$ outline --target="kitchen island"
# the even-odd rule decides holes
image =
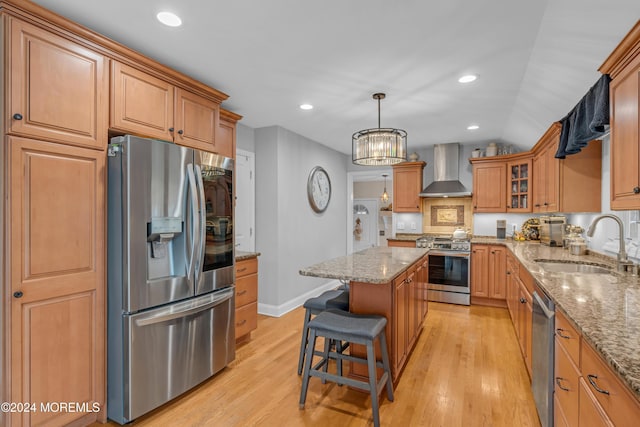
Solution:
[[[299,271],[300,275],[336,279],[350,283],[350,312],[360,314],[374,314],[386,316],[387,322],[386,332],[388,352],[390,359],[393,382],[397,383],[422,328],[422,323],[427,313],[427,257],[428,249],[418,248],[374,247],[350,255],[336,258],[304,268]],[[363,377],[367,377],[367,369],[365,365],[355,364],[350,368],[351,375]],[[353,355],[366,355],[364,347],[354,345],[350,350]]]

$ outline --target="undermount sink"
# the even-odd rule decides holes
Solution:
[[[545,271],[552,272],[575,273],[600,274],[609,274],[613,272],[612,268],[608,265],[591,262],[582,262],[568,261],[544,259],[537,259],[535,260]]]

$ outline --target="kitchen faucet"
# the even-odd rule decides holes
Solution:
[[[596,217],[590,225],[587,231],[587,236],[592,238],[597,224],[602,218],[610,218],[616,221],[619,227],[619,250],[617,256],[617,270],[623,272],[634,271],[634,263],[628,260],[625,248],[624,233],[624,225],[620,218],[612,214],[604,214]]]

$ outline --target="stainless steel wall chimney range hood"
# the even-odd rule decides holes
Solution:
[[[472,195],[459,180],[459,143],[449,143],[447,144],[438,144],[434,145],[434,181],[421,191],[420,197],[467,197]]]

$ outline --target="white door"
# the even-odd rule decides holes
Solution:
[[[354,252],[378,245],[378,203],[377,199],[354,199],[353,204],[353,225],[352,229],[353,235],[353,248]]]
[[[255,182],[254,178],[255,162],[255,154],[244,150],[237,150],[236,155],[236,167],[235,171],[236,185],[235,228],[235,250],[247,251],[251,252],[255,251]]]

